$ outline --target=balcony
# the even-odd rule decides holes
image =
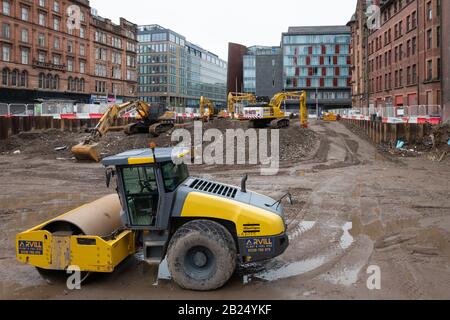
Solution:
[[[33,59],[32,64],[32,65],[34,68],[38,68],[50,70],[55,70],[65,72],[66,70],[66,65],[64,64],[60,65],[54,64],[51,62],[41,62],[37,60]]]

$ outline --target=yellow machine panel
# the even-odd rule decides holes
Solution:
[[[247,237],[245,225],[260,224],[260,232],[254,236],[276,236],[285,232],[285,226],[282,218],[277,215],[260,208],[228,199],[206,194],[193,192],[188,195],[184,204],[181,215],[182,217],[205,218],[220,219],[233,222],[236,225],[238,237]]]
[[[16,248],[16,254],[17,258],[20,262],[44,269],[53,270],[66,270],[70,265],[78,266],[81,271],[110,273],[114,271],[114,268],[129,256],[135,253],[135,234],[131,231],[124,231],[114,239],[107,241],[99,237],[81,236],[55,236],[47,231],[40,230],[25,232],[17,235]]]

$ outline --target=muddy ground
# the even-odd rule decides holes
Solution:
[[[68,210],[112,192],[105,187],[103,169],[99,164],[74,163],[68,150],[55,152],[54,148],[72,144],[83,138],[83,133],[65,134],[58,132],[27,134],[0,144],[0,299],[291,299],[450,299],[450,165],[448,161],[430,161],[426,155],[411,158],[395,157],[387,154],[339,123],[316,122],[311,125],[311,130],[299,129],[298,124],[281,132],[281,170],[275,177],[261,177],[259,168],[251,166],[192,166],[191,174],[238,185],[245,172],[250,174],[248,188],[277,198],[290,191],[295,199],[294,206],[285,206],[291,244],[284,255],[266,264],[239,270],[231,281],[223,289],[209,293],[185,292],[170,281],[160,280],[158,285],[153,285],[156,270],[150,270],[136,257],[131,257],[112,274],[93,277],[80,291],[68,291],[63,284],[49,284],[31,267],[22,265],[15,260],[15,234]],[[126,139],[119,133],[112,133],[102,142],[104,153],[147,146],[149,138],[145,135]],[[367,289],[368,270],[372,265],[381,269],[381,290]],[[215,124],[224,130],[227,124]],[[171,142],[169,136],[161,138]]]

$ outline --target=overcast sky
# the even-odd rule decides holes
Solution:
[[[279,45],[281,40],[281,33],[286,32],[289,26],[334,25],[345,25],[350,19],[355,10],[357,0],[214,0],[90,0],[91,7],[97,9],[100,16],[110,18],[113,22],[118,23],[119,17],[123,17],[139,25],[150,24],[157,24],[170,29],[186,37],[187,40],[217,54],[223,59],[227,60],[228,42],[236,42],[247,46],[258,45]]]

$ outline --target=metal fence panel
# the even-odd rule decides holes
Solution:
[[[0,115],[4,116],[8,116],[10,112],[9,111],[9,105],[5,103],[0,103]]]
[[[10,115],[15,116],[27,116],[27,105],[25,104],[10,104],[9,108],[10,110]]]

